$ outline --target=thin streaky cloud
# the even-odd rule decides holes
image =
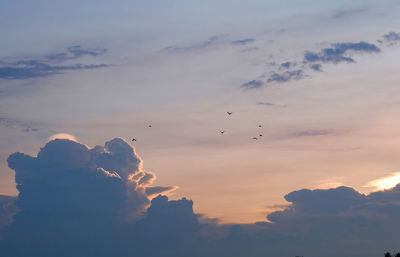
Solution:
[[[256,105],[263,106],[272,107],[276,107],[285,108],[288,106],[285,104],[278,104],[270,102],[257,102]]]
[[[332,134],[335,132],[332,130],[302,130],[304,131],[300,131],[293,133],[293,136],[298,137],[307,137],[320,136]]]
[[[162,53],[181,53],[185,52],[196,51],[201,50],[207,48],[216,44],[218,40],[218,38],[217,36],[213,36],[206,40],[206,41],[195,44],[188,46],[178,46],[180,45],[173,46],[169,46],[162,49],[161,50]]]
[[[246,45],[252,43],[256,41],[254,38],[247,38],[245,39],[238,40],[232,41],[233,46],[234,45]]]
[[[45,55],[34,58],[23,58],[12,61],[0,61],[0,79],[25,79],[50,76],[63,73],[69,70],[86,70],[109,67],[111,64],[96,64],[90,63],[86,64],[80,63],[70,64],[72,63],[65,63],[74,60],[78,61],[81,57],[86,56],[97,57],[103,55],[107,52],[107,49],[101,48],[87,48],[78,45],[67,48],[67,51]]]

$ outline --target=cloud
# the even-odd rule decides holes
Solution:
[[[292,192],[286,195],[284,199],[293,204],[290,209],[303,214],[336,214],[341,212],[347,210],[355,205],[365,204],[367,197],[359,193],[353,189],[348,187],[337,187],[339,188],[322,190],[323,189],[311,190],[305,189],[297,191]],[[272,218],[273,214],[268,217]]]
[[[245,253],[244,247],[253,249],[251,256],[294,256],[298,255],[311,256],[353,256],[360,257],[365,256],[370,257],[382,255],[386,251],[398,251],[396,239],[390,235],[400,228],[398,217],[400,213],[400,185],[389,190],[364,195],[349,187],[341,187],[330,189],[318,189],[314,190],[304,189],[291,192],[284,197],[291,204],[283,210],[271,213],[267,217],[270,222],[257,223],[262,229],[255,233],[247,233],[243,231],[237,230],[236,235],[229,240],[229,244],[233,247],[232,251],[237,254],[233,256],[240,256],[239,250]]]
[[[284,104],[279,104],[268,102],[257,102],[256,105],[266,106],[271,107],[276,107],[285,108],[288,106]]]
[[[76,60],[83,56],[90,56],[95,57],[106,54],[107,50],[99,48],[90,49],[84,48],[81,46],[73,46],[68,48],[66,52],[56,53],[33,59],[23,59],[5,62],[5,61],[0,62],[0,79],[26,79],[31,78],[44,77],[59,74],[69,70],[86,70],[109,67],[111,65],[105,64],[80,64],[82,63],[59,65],[62,63],[73,60]]]
[[[17,128],[24,132],[28,133],[33,132],[37,132],[44,129],[37,123],[33,122],[23,121],[11,118],[4,117],[0,117],[0,126],[8,128],[15,129]]]
[[[310,67],[312,70],[322,72],[323,70],[322,69],[322,65],[320,64],[311,64]]]
[[[400,33],[393,32],[389,32],[389,33],[384,35],[383,37],[385,42],[386,42],[390,45],[394,45],[397,44],[398,41],[400,41]]]
[[[356,62],[353,55],[357,53],[380,53],[381,49],[375,45],[364,41],[354,43],[354,42],[333,43],[330,47],[321,49],[319,52],[307,51],[304,52],[303,60],[299,61],[293,60],[284,62],[277,66],[275,61],[270,62],[271,70],[268,72],[264,73],[263,77],[266,77],[266,81],[257,80],[253,80],[241,85],[242,88],[259,89],[267,85],[274,83],[287,83],[293,81],[300,80],[310,76],[308,71],[322,72],[323,64],[330,63],[336,64],[344,62],[345,63],[354,63]],[[296,69],[292,69],[299,63],[303,64]],[[282,72],[283,68],[287,71]],[[390,37],[394,37],[394,35]]]
[[[140,219],[145,213],[145,208],[151,203],[145,191],[155,179],[155,174],[142,170],[142,161],[136,153],[134,148],[122,139],[118,138],[105,142],[105,146],[97,146],[92,149],[80,143],[64,139],[56,139],[47,143],[40,151],[36,158],[20,153],[13,153],[8,159],[8,166],[15,171],[15,180],[19,194],[16,204],[21,210],[15,217],[15,221],[6,229],[5,239],[8,251],[12,252],[16,251],[15,256],[26,256],[27,251],[33,250],[32,256],[41,256],[49,247],[50,242],[54,242],[54,250],[65,250],[64,256],[78,256],[67,249],[73,245],[79,244],[80,239],[87,242],[87,236],[110,247],[109,238],[104,236],[118,227],[121,222]],[[34,238],[38,233],[42,236],[39,243],[36,239],[29,242],[30,238]],[[25,249],[15,249],[13,245],[24,245]],[[157,192],[162,193],[170,187],[160,188]],[[134,179],[135,174],[141,174],[140,178]],[[57,240],[66,240],[65,244]]]
[[[260,49],[257,47],[249,47],[247,48],[241,49],[240,52],[242,53],[246,53],[256,51]]]
[[[44,77],[58,74],[62,74],[64,71],[71,70],[87,70],[101,68],[109,67],[111,65],[104,64],[100,64],[96,65],[94,64],[86,65],[78,64],[63,66],[52,66],[44,63],[36,62],[33,64],[29,64],[22,67],[15,63],[8,66],[4,66],[0,67],[0,79],[24,79],[31,78]]]
[[[56,134],[55,134],[51,136],[46,140],[48,141],[52,141],[56,139],[66,139],[72,141],[78,142],[78,140],[73,135],[66,133],[58,133]]]
[[[233,46],[234,45],[245,45],[255,42],[256,40],[252,38],[247,38],[245,39],[238,40],[232,41]]]
[[[83,56],[97,56],[104,55],[107,51],[107,49],[101,48],[85,48],[79,45],[68,47],[66,52],[57,53],[46,55],[46,59],[60,62],[64,62],[64,61],[77,59]]]
[[[293,135],[297,137],[304,137],[317,136],[321,136],[331,134],[334,132],[330,130],[305,130],[303,131],[299,131],[294,133]]]
[[[305,239],[305,244],[311,246],[313,237],[316,241],[313,250],[318,251],[323,251],[323,245],[329,253],[323,256],[332,256],[335,254],[344,256],[346,251],[352,251],[347,253],[348,256],[369,256],[379,253],[383,253],[385,248],[395,250],[395,239],[385,236],[392,231],[396,231],[400,226],[397,217],[400,211],[400,186],[388,190],[364,195],[349,187],[339,187],[334,189],[320,190],[311,190],[305,189],[293,192],[285,196],[286,200],[291,203],[290,207],[283,211],[279,211],[268,215],[268,219],[274,222],[273,227],[278,230],[284,228],[288,228],[287,234],[293,233],[300,228]],[[335,249],[335,245],[345,248],[339,249]]]
[[[146,195],[150,196],[159,194],[169,192],[171,192],[177,189],[179,187],[173,186],[156,186],[152,187],[146,187]]]
[[[294,62],[286,61],[288,62],[281,63],[281,67],[284,68],[288,69],[293,67],[297,65],[296,64],[298,63]]]
[[[294,70],[292,71],[286,71],[282,73],[272,73],[267,80],[268,83],[274,82],[275,83],[285,83],[294,80],[299,80],[307,76],[303,70]]]
[[[161,52],[168,53],[181,53],[185,52],[196,51],[204,49],[214,45],[217,43],[218,37],[216,36],[212,36],[214,37],[211,37],[207,40],[203,42],[198,43],[193,45],[187,46],[172,46],[166,47],[161,50]]]
[[[202,226],[199,222],[199,216],[193,212],[193,202],[185,198],[179,200],[171,201],[165,196],[158,196],[152,200],[150,208],[148,208],[146,217],[138,222],[131,228],[132,234],[132,242],[129,247],[132,253],[137,253],[138,256],[176,256],[180,257],[189,256],[208,256],[204,255],[207,245],[206,239],[201,234],[201,230]]]
[[[350,9],[348,10],[344,10],[336,11],[332,16],[333,19],[339,19],[352,18],[354,16],[366,13],[369,10],[365,9]]]
[[[304,62],[307,63],[321,62],[326,63],[332,63],[336,64],[342,62],[352,63],[356,61],[348,55],[350,51],[362,53],[378,53],[382,51],[375,45],[362,41],[357,43],[338,43],[332,44],[332,47],[322,49],[319,53],[308,51],[306,51],[304,55]]]
[[[13,216],[18,212],[18,208],[15,206],[15,202],[17,198],[12,196],[0,195],[0,231],[7,225],[11,223],[13,219]],[[0,240],[1,238],[1,233],[0,235]]]
[[[174,187],[151,186],[155,174],[143,170],[142,163],[134,148],[118,137],[101,146],[90,148],[80,143],[62,139],[58,139],[48,142],[35,157],[19,153],[12,154],[8,160],[9,167],[15,170],[15,178],[19,195],[17,200],[13,198],[5,199],[9,207],[14,203],[20,210],[10,224],[9,214],[5,215],[9,225],[1,230],[3,237],[0,241],[0,252],[8,257],[51,257],[90,256],[103,257],[146,256],[150,257],[167,256],[181,257],[190,256],[197,257],[208,256],[212,257],[229,256],[235,257],[288,256],[304,255],[312,257],[323,256],[330,257],[339,256],[372,257],[388,251],[397,251],[398,238],[394,236],[400,230],[400,185],[390,189],[365,195],[352,188],[343,186],[331,189],[303,189],[294,191],[284,196],[288,204],[266,206],[278,210],[268,214],[265,221],[252,224],[219,225],[212,219],[208,219],[193,212],[193,201],[186,198],[171,200],[159,194],[150,201],[147,195],[156,195]],[[3,201],[0,196],[0,207]]]
[[[251,80],[253,81],[249,81],[241,85],[241,88],[248,89],[255,89],[263,87],[265,83],[263,81],[259,80]]]

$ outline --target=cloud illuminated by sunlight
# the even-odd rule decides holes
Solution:
[[[65,133],[58,133],[56,134],[55,134],[49,137],[47,141],[51,141],[57,139],[66,139],[77,142],[79,141],[72,135]]]
[[[392,175],[388,176],[378,179],[371,181],[367,184],[367,187],[373,187],[377,190],[382,190],[389,189],[394,187],[398,184],[400,183],[400,172],[395,172],[397,173],[392,173]]]
[[[336,188],[342,186],[344,186],[344,184],[340,182],[327,182],[320,184],[315,188],[320,189],[327,189]]]

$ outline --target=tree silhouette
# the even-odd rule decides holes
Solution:
[[[386,257],[392,257],[392,255],[388,252],[383,255]]]
[[[400,257],[400,253],[396,253],[395,257]]]

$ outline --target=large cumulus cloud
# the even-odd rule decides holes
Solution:
[[[21,210],[15,217],[15,221],[6,229],[6,248],[16,256],[26,256],[25,249],[30,249],[32,256],[43,256],[45,249],[55,252],[61,251],[60,256],[71,256],[73,248],[88,250],[80,245],[93,239],[108,246],[111,239],[107,237],[122,223],[137,219],[144,215],[145,208],[150,202],[146,191],[152,188],[151,184],[155,178],[155,174],[142,170],[142,161],[129,144],[120,138],[116,138],[106,143],[104,147],[98,146],[91,149],[84,145],[70,140],[58,139],[49,142],[40,151],[36,158],[20,153],[12,154],[8,159],[9,167],[15,171],[15,180],[19,194],[16,204]],[[158,187],[159,194],[172,187]]]
[[[292,204],[284,210],[271,213],[267,217],[270,222],[259,223],[260,226],[266,226],[262,231],[250,237],[257,239],[276,242],[265,249],[266,252],[278,254],[279,253],[283,256],[297,255],[312,256],[379,256],[386,251],[394,252],[399,250],[398,244],[399,240],[398,232],[400,228],[400,185],[394,188],[365,195],[349,187],[340,187],[332,189],[316,190],[303,189],[286,194],[285,199]]]
[[[16,197],[8,196],[4,195],[0,195],[0,230],[7,225],[12,222],[13,216],[18,212],[18,208],[16,207],[14,203],[15,203]],[[1,238],[1,232],[0,234],[0,240]]]
[[[340,187],[332,189],[316,190],[303,189],[289,193],[284,198],[290,203],[284,210],[271,213],[263,221],[252,224],[220,225],[193,212],[193,201],[185,199],[171,201],[165,196],[159,195],[150,200],[148,196],[166,192],[174,187],[152,186],[156,174],[143,170],[142,161],[127,142],[118,138],[91,149],[84,145],[73,141],[57,139],[50,142],[41,149],[36,158],[20,153],[11,154],[7,162],[14,171],[19,196],[17,200],[10,198],[4,200],[15,213],[14,202],[20,211],[12,220],[0,210],[0,217],[7,217],[9,225],[1,231],[3,236],[0,242],[0,257],[11,257],[107,257],[124,257],[128,256],[155,257],[173,256],[178,257],[226,256],[239,257],[284,256],[335,257],[339,256],[366,257],[381,256],[385,251],[399,252],[400,208],[400,185],[394,188],[365,195],[349,187]]]

